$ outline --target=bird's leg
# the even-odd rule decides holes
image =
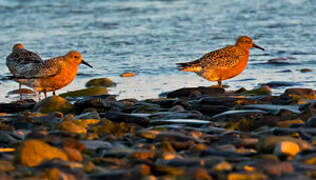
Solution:
[[[220,80],[216,81],[218,82],[218,87],[221,88],[222,88],[222,81]]]
[[[56,94],[54,90],[53,92],[53,96],[56,96]]]
[[[38,95],[38,99],[40,102],[41,98],[41,92],[39,90]]]
[[[44,90],[44,95],[46,99],[47,97],[47,93],[45,88]]]
[[[22,94],[21,87],[21,83],[19,81],[19,88],[20,100],[22,100]]]

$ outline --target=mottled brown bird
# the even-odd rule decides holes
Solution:
[[[248,62],[249,56],[249,49],[254,47],[259,49],[264,50],[263,48],[255,44],[250,37],[244,36],[240,36],[237,40],[235,45],[230,46],[210,52],[206,54],[201,58],[191,62],[181,63],[177,63],[178,67],[180,71],[189,71],[194,72],[200,76],[210,81],[217,81],[219,87],[222,87],[222,81],[228,79],[232,78],[238,75],[245,69]]]
[[[43,63],[43,62],[40,56],[35,53],[24,48],[24,46],[22,44],[18,43],[13,46],[12,51],[6,58],[6,64],[9,70],[13,75],[14,76],[22,76],[32,68],[33,68],[34,64],[38,64]],[[12,79],[19,83],[19,87],[20,99],[22,100],[21,86],[21,82],[17,79]]]
[[[71,83],[76,76],[77,75],[78,67],[80,63],[84,64],[92,68],[92,66],[83,60],[81,54],[76,51],[70,51],[64,56],[57,57],[43,61],[42,63],[35,64],[30,68],[23,75],[13,78],[17,78],[24,84],[32,88],[36,91],[40,93],[40,92],[44,92],[45,97],[47,97],[47,92],[53,91],[53,95],[55,95],[55,91],[64,87]]]

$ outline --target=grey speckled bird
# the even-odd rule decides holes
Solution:
[[[33,52],[26,50],[22,44],[15,44],[12,49],[12,51],[6,58],[6,64],[9,70],[13,75],[14,76],[22,76],[29,71],[34,67],[34,64],[39,64],[43,63],[43,62],[40,56]],[[21,86],[21,82],[17,79],[13,79],[19,83],[19,87],[20,99],[22,100]]]
[[[217,81],[219,87],[222,87],[222,81],[234,77],[238,75],[245,69],[248,62],[249,56],[249,49],[254,47],[259,49],[264,50],[264,49],[254,43],[250,37],[244,36],[240,36],[237,40],[235,45],[233,45],[220,49],[210,52],[206,54],[202,57],[196,60],[191,62],[181,63],[177,63],[178,67],[180,71],[189,71],[197,73],[200,76],[210,81]]]
[[[45,97],[47,97],[47,92],[53,91],[53,95],[55,95],[55,91],[64,87],[71,83],[76,76],[78,69],[78,65],[81,63],[86,65],[92,68],[93,67],[83,60],[81,54],[76,51],[70,51],[64,56],[57,57],[43,61],[42,63],[34,64],[32,68],[31,68],[21,76],[17,77],[22,84],[26,85],[32,88],[40,94],[40,92],[44,92]]]

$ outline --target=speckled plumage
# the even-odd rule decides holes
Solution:
[[[14,76],[19,76],[23,75],[29,71],[34,67],[32,66],[37,66],[38,64],[42,64],[43,62],[40,56],[35,53],[24,48],[25,47],[21,44],[15,44],[12,49],[12,51],[6,58],[6,64],[9,70],[13,75]],[[19,83],[20,100],[21,98],[22,100],[21,87],[21,81],[15,79],[13,79]]]
[[[79,64],[82,63],[92,67],[92,66],[83,61],[80,53],[76,51],[70,51],[64,56],[57,57],[43,61],[43,63],[33,64],[32,69],[22,75],[23,76],[18,77],[21,82],[39,92],[44,92],[46,97],[46,92],[55,91],[64,87],[71,83],[77,74]]]
[[[248,62],[249,56],[249,48],[255,47],[264,50],[264,49],[253,43],[251,38],[244,36],[240,36],[237,40],[235,45],[230,46],[210,52],[206,54],[202,57],[196,60],[191,62],[181,63],[176,63],[181,71],[189,71],[194,72],[206,79],[210,81],[217,81],[219,86],[222,87],[221,83],[223,79],[224,80],[229,79],[238,75],[245,69]]]

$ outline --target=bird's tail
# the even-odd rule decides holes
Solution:
[[[188,71],[193,72],[199,72],[201,71],[201,67],[200,64],[197,64],[192,62],[188,62],[186,63],[176,63],[176,66],[177,64],[179,70],[181,71],[190,72]]]

